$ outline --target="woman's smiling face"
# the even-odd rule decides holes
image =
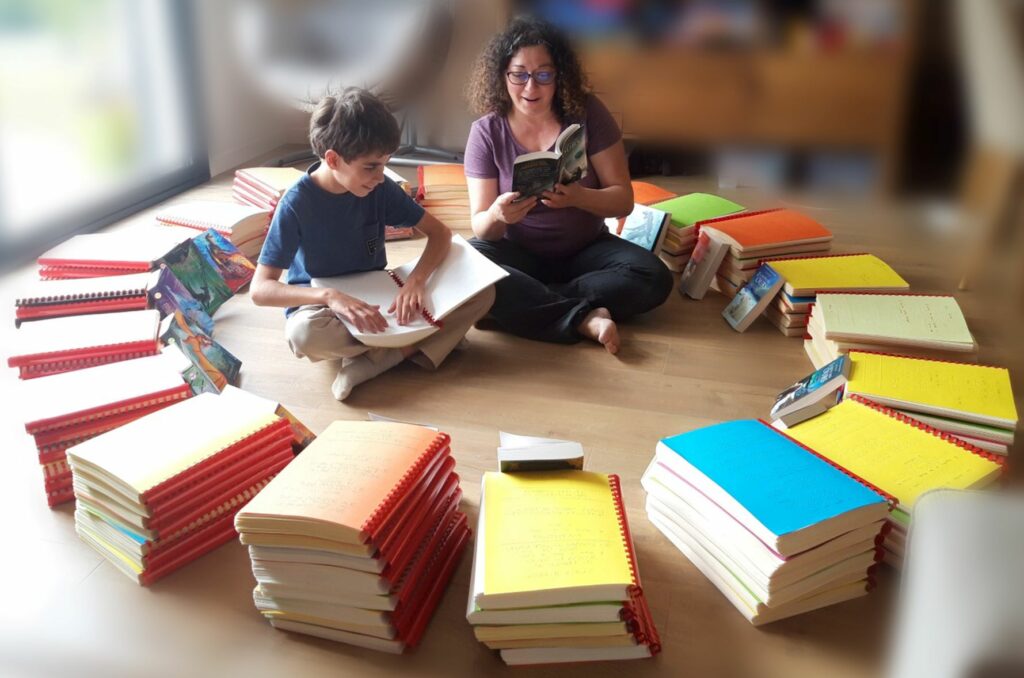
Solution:
[[[514,108],[519,113],[527,116],[546,115],[551,111],[556,90],[557,73],[551,56],[547,48],[541,45],[522,47],[512,57],[506,70],[506,87]],[[524,84],[516,84],[509,78],[508,73],[517,74],[527,73],[531,75]],[[553,76],[549,85],[538,84],[537,74],[549,74]]]

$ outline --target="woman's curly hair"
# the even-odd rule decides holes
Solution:
[[[532,17],[520,17],[513,20],[505,30],[492,38],[476,61],[466,89],[466,97],[471,109],[480,116],[491,112],[506,116],[513,108],[506,86],[506,72],[512,57],[520,48],[539,45],[546,47],[551,56],[557,72],[556,81],[557,91],[553,101],[554,113],[561,122],[583,119],[589,86],[578,57],[565,34],[551,24]]]

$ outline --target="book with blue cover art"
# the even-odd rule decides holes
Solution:
[[[251,281],[255,271],[255,266],[241,251],[226,238],[212,228],[193,238],[193,240],[199,253],[221,276],[232,293],[236,293],[243,287]]]
[[[744,285],[723,311],[723,316],[733,329],[740,332],[744,331],[766,310],[768,305],[777,294],[784,284],[785,280],[766,263],[759,267],[750,281]]]
[[[626,217],[618,236],[656,254],[660,251],[665,238],[670,220],[670,213],[640,204],[635,204],[632,213]]]
[[[179,310],[189,324],[198,328],[208,335],[212,335],[214,331],[214,321],[201,305],[181,283],[174,274],[165,264],[161,264],[159,268],[151,273],[147,287],[148,307],[158,309],[161,319],[170,315]]]
[[[758,420],[736,420],[706,427],[664,439],[657,444],[656,459],[730,514],[769,547],[784,557],[799,553],[862,525],[885,520],[889,507],[887,499],[784,434]]]
[[[828,396],[837,392],[846,382],[849,376],[851,362],[847,355],[843,355],[797,382],[779,394],[769,414],[772,420],[782,420],[788,427],[822,412],[830,406],[836,403],[836,399]],[[818,403],[825,403],[824,407],[817,408]]]

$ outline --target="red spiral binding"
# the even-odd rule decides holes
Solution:
[[[823,254],[799,255],[787,256],[769,257],[763,258],[758,260],[758,266],[775,261],[810,260],[811,259],[827,259],[869,255],[872,253],[866,252],[857,252],[855,253]]]
[[[883,356],[908,360],[969,366],[970,367],[979,367],[1004,371],[1009,371],[1004,367],[980,363],[958,361],[936,358],[930,358],[906,355],[881,351],[861,349],[852,349],[847,353],[850,355],[857,353]]]
[[[794,444],[802,448],[849,477],[885,498],[889,506],[890,513],[899,503],[898,498],[873,484],[830,459],[826,457],[799,441],[793,438],[784,432],[777,429],[762,419],[757,420],[775,433],[781,435]]]
[[[641,585],[634,546],[622,497],[619,475],[609,474],[608,479],[614,502],[614,506],[633,582],[627,591],[630,601],[623,611],[622,618],[638,643],[648,647],[652,656],[661,651],[660,638],[653,622]]]
[[[373,539],[376,531],[396,504],[401,500],[414,480],[418,478],[429,461],[441,450],[449,446],[451,437],[446,433],[439,433],[410,467],[371,513],[360,529]]]
[[[123,414],[162,403],[175,401],[188,398],[191,394],[191,388],[184,382],[177,386],[142,396],[94,407],[64,415],[36,420],[25,424],[25,431],[33,435],[46,431],[58,431],[78,426],[91,421],[117,415]]]
[[[422,308],[420,311],[425,320],[431,325],[440,329],[443,327],[443,322],[434,318],[434,317],[426,308]],[[398,274],[393,270],[387,270],[388,274],[399,288],[404,287],[404,282]]]
[[[743,211],[736,213],[699,221],[694,223],[694,231],[695,237],[699,237],[700,229],[705,226],[732,220],[751,217],[774,212],[780,211],[784,208],[771,208],[767,209],[750,211]]]
[[[77,358],[73,358],[37,363],[18,365],[20,378],[24,380],[57,374],[115,362],[154,355],[158,352],[158,348],[156,344],[154,347],[118,353],[109,353]]]
[[[1005,469],[1006,459],[996,454],[981,449],[951,434],[944,432],[892,409],[873,402],[857,394],[851,394],[848,399],[887,415],[913,427],[932,434],[958,447],[995,463],[1000,466],[1001,474]]]

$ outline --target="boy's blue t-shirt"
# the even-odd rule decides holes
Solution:
[[[395,226],[415,226],[421,219],[425,211],[394,182],[387,178],[363,199],[351,193],[333,194],[316,185],[309,174],[318,167],[319,161],[283,196],[277,207],[258,262],[276,268],[287,269],[286,280],[288,284],[308,286],[312,278],[334,276],[386,268],[387,260],[384,244],[385,224]]]

